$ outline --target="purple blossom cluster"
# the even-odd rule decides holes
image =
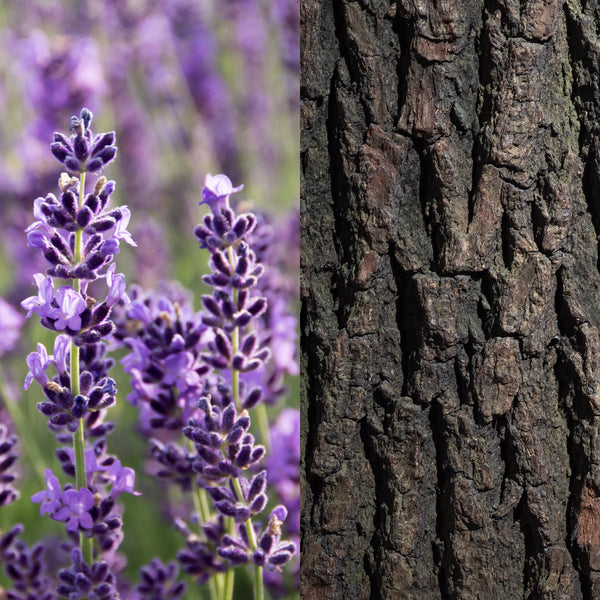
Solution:
[[[26,358],[29,369],[25,382],[26,390],[34,380],[41,386],[45,399],[37,404],[39,411],[48,418],[48,425],[61,445],[56,452],[65,474],[75,478],[75,483],[60,484],[58,477],[49,469],[45,470],[46,489],[33,495],[32,501],[40,504],[40,514],[65,523],[66,531],[82,545],[72,550],[73,566],[58,573],[57,595],[73,598],[115,598],[114,575],[108,570],[111,564],[116,565],[115,552],[123,538],[121,510],[116,501],[122,492],[134,493],[135,473],[131,468],[122,466],[118,458],[106,452],[106,436],[115,426],[104,420],[106,409],[114,404],[117,391],[115,382],[108,373],[115,361],[106,357],[107,346],[104,340],[115,331],[110,312],[115,303],[127,301],[124,276],[116,273],[112,258],[118,252],[121,239],[135,245],[126,229],[129,217],[126,207],[109,209],[108,205],[115,183],[100,175],[89,193],[85,191],[85,173],[97,171],[111,161],[116,153],[114,132],[93,136],[90,128],[92,113],[85,108],[70,120],[74,133],[70,139],[59,133],[54,134],[53,153],[72,173],[78,172],[79,178],[63,173],[59,181],[60,201],[51,194],[34,202],[35,223],[26,229],[28,246],[41,249],[49,266],[45,272],[34,275],[39,293],[22,301],[28,317],[37,313],[43,326],[60,334],[55,338],[53,355],[49,355],[43,343]],[[108,288],[104,300],[98,302],[89,292],[89,283],[102,278]],[[72,281],[72,285],[55,286],[54,278]],[[92,564],[93,556],[104,556],[104,560]],[[51,366],[55,372],[51,378],[47,372]]]
[[[205,310],[201,321],[213,332],[203,359],[219,374],[222,391],[215,397],[209,394],[200,398],[198,405],[204,415],[202,419],[191,418],[182,433],[193,442],[197,453],[193,466],[212,501],[217,512],[239,524],[235,531],[224,534],[216,548],[217,554],[234,565],[252,563],[259,567],[279,568],[290,560],[295,552],[295,543],[281,541],[279,527],[288,514],[284,506],[275,507],[263,532],[257,531],[251,520],[266,508],[268,500],[266,490],[267,472],[263,470],[256,472],[265,454],[265,446],[256,443],[253,435],[249,431],[251,423],[249,411],[263,401],[263,387],[246,383],[240,376],[260,370],[271,358],[271,351],[265,342],[268,336],[254,325],[267,310],[267,299],[258,293],[258,283],[265,270],[247,241],[257,224],[257,217],[251,213],[236,215],[229,202],[231,194],[241,191],[241,186],[234,188],[228,177],[207,175],[201,203],[209,205],[210,211],[194,232],[202,248],[209,250],[211,274],[204,276],[204,282],[213,287],[213,294],[201,297]]]
[[[39,542],[30,548],[20,537],[24,529],[23,524],[17,524],[0,537],[0,563],[12,585],[6,596],[11,600],[55,600],[59,598],[67,598],[75,600],[116,600],[124,596],[129,600],[179,600],[188,586],[178,578],[179,570],[175,562],[165,565],[158,559],[154,559],[140,570],[139,584],[122,596],[118,588],[118,581],[111,569],[110,564],[105,561],[95,561],[90,565],[84,561],[81,551],[76,548],[68,550],[68,544],[46,544]],[[66,552],[70,557],[70,567],[54,569],[51,554],[61,554]]]
[[[19,537],[24,529],[23,525],[17,524],[6,533],[0,537],[0,560],[9,579],[12,583],[12,588],[6,595],[13,600],[52,600],[56,598],[51,580],[46,573],[46,567],[43,555],[45,551],[44,544],[38,543],[30,549]]]
[[[296,514],[298,470],[294,452],[280,447],[276,458],[271,458],[266,404],[275,405],[285,394],[284,376],[298,372],[295,357],[296,319],[290,311],[291,285],[268,271],[278,227],[250,211],[237,211],[229,199],[244,186],[234,187],[227,175],[207,175],[200,204],[210,209],[193,232],[208,260],[210,270],[202,279],[211,291],[201,296],[201,311],[193,310],[192,295],[178,285],[165,285],[156,293],[134,286],[126,293],[125,275],[117,272],[114,260],[122,242],[136,246],[127,228],[131,217],[128,207],[111,204],[116,184],[99,173],[117,154],[115,132],[94,134],[91,129],[93,114],[86,108],[71,118],[70,134],[54,133],[51,152],[67,171],[59,177],[59,192],[34,200],[34,222],[26,228],[28,247],[40,251],[48,266],[33,276],[38,291],[21,302],[29,317],[37,314],[43,327],[56,334],[51,352],[42,342],[27,357],[26,390],[35,382],[44,394],[37,406],[60,445],[55,452],[64,476],[59,478],[49,467],[44,471],[45,487],[30,498],[40,506],[40,515],[64,524],[66,557],[62,565],[45,565],[43,543],[29,549],[19,538],[22,528],[17,526],[0,538],[0,558],[15,587],[11,597],[82,598],[180,599],[187,586],[179,580],[179,569],[211,590],[211,599],[232,587],[234,569],[247,564],[254,572],[255,598],[264,584],[280,591],[282,568],[296,556],[295,524]],[[170,564],[155,559],[140,570],[140,583],[134,589],[121,582],[124,559],[118,552],[124,537],[121,494],[137,495],[134,470],[108,451],[107,438],[116,425],[107,419],[107,410],[116,403],[117,385],[110,372],[116,362],[107,353],[116,346],[121,348],[123,370],[130,376],[131,390],[126,399],[139,410],[139,431],[148,438],[152,473],[165,483],[177,485],[185,500],[174,523],[186,543]],[[0,428],[0,505],[16,498],[13,484],[16,438]],[[288,436],[292,450],[298,444]]]
[[[269,504],[268,471],[260,467],[266,456],[266,446],[255,440],[250,412],[266,402],[274,403],[283,396],[282,375],[297,370],[293,351],[277,366],[271,367],[271,345],[276,338],[295,340],[296,319],[290,314],[286,320],[285,297],[277,301],[277,289],[263,282],[265,267],[257,256],[264,255],[274,233],[251,212],[237,214],[228,201],[242,186],[234,187],[226,175],[207,176],[200,203],[210,208],[194,232],[201,249],[208,251],[210,272],[202,280],[214,291],[201,297],[203,309],[194,313],[189,297],[176,288],[168,288],[157,294],[136,288],[130,290],[131,304],[118,312],[116,337],[129,351],[121,362],[130,375],[132,392],[127,399],[140,410],[140,429],[148,438],[156,477],[178,484],[186,494],[205,493],[213,505],[210,514],[198,515],[200,532],[178,517],[175,525],[186,540],[186,547],[177,554],[184,571],[203,583],[233,567],[248,563],[275,573],[295,555],[296,543],[281,540],[281,527],[289,512],[284,506],[276,506],[264,527],[255,523]],[[277,334],[269,325],[280,315],[284,326]],[[299,481],[299,460],[291,478]],[[274,310],[268,305],[267,294],[273,299]],[[284,489],[283,474],[278,481]],[[225,527],[228,518],[234,525]]]

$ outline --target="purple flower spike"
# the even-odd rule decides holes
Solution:
[[[35,503],[41,502],[40,511],[40,515],[44,515],[46,513],[54,513],[60,509],[62,505],[61,500],[62,493],[60,484],[57,478],[49,468],[44,471],[47,487],[46,491],[42,491],[38,492],[31,497],[31,501]]]
[[[53,519],[67,522],[66,527],[69,531],[77,531],[80,527],[83,529],[91,529],[93,526],[93,519],[88,511],[94,506],[94,499],[92,493],[86,488],[81,488],[79,492],[71,488],[63,493],[62,499],[64,506],[53,515]]]

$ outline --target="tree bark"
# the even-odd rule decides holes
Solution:
[[[302,0],[302,143],[302,279],[303,443],[302,586],[304,599],[600,599],[600,279],[597,242],[600,223],[600,8],[596,0],[544,0],[383,1]]]

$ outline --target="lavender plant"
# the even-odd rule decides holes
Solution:
[[[46,489],[33,495],[31,501],[40,503],[40,514],[64,523],[74,543],[71,568],[60,571],[56,594],[72,598],[115,598],[114,575],[110,570],[116,549],[122,540],[122,520],[117,500],[122,492],[134,493],[135,474],[132,469],[122,466],[118,458],[106,452],[106,436],[115,426],[105,420],[106,409],[114,404],[117,387],[109,373],[114,361],[106,356],[106,340],[112,333],[111,309],[117,302],[126,300],[124,276],[115,272],[113,257],[119,252],[122,241],[135,245],[127,230],[130,214],[126,206],[110,208],[110,198],[116,184],[99,175],[90,190],[86,193],[86,175],[99,173],[116,155],[115,132],[93,135],[91,129],[92,113],[86,108],[71,119],[71,136],[55,133],[51,151],[67,170],[59,179],[60,197],[50,194],[34,201],[35,222],[27,228],[27,245],[41,250],[49,265],[45,274],[35,274],[38,293],[21,302],[29,317],[36,313],[44,327],[57,333],[52,354],[41,344],[26,358],[30,370],[25,381],[25,389],[35,380],[42,388],[44,398],[38,405],[39,411],[49,419],[48,426],[61,445],[57,451],[64,473],[75,480],[62,485],[50,468],[45,471]],[[100,301],[91,295],[91,283],[97,280],[103,280],[106,296]],[[57,373],[53,377],[46,374],[51,365]],[[59,280],[66,280],[71,285],[58,285]]]
[[[265,422],[264,403],[273,404],[283,396],[282,373],[297,369],[288,345],[293,342],[296,322],[284,309],[276,276],[266,276],[261,259],[267,256],[271,229],[251,212],[236,214],[228,200],[238,190],[225,175],[207,176],[201,199],[211,209],[194,231],[202,249],[208,252],[210,271],[203,279],[214,291],[202,297],[203,310],[193,311],[191,295],[179,286],[166,286],[159,295],[133,287],[128,297],[124,275],[116,272],[114,258],[123,242],[136,246],[128,231],[130,212],[126,206],[110,206],[116,183],[99,174],[117,155],[115,132],[92,134],[92,113],[86,108],[71,119],[71,135],[55,133],[50,151],[67,169],[59,178],[60,194],[36,198],[34,205],[35,222],[26,229],[28,247],[40,250],[48,265],[45,272],[34,274],[38,292],[21,302],[29,317],[37,313],[42,326],[56,334],[51,354],[42,342],[27,357],[26,390],[36,381],[44,394],[38,405],[59,445],[55,452],[64,473],[60,477],[49,468],[44,471],[45,488],[30,498],[40,505],[40,514],[64,523],[68,541],[60,543],[62,563],[46,564],[44,543],[29,547],[19,538],[23,528],[18,524],[0,538],[0,561],[13,584],[9,598],[117,599],[124,592],[129,599],[179,600],[185,591],[177,564],[154,559],[140,571],[141,581],[134,589],[122,584],[120,572],[123,562],[117,551],[123,539],[121,493],[135,494],[135,472],[107,450],[107,436],[116,426],[105,418],[118,393],[107,348],[115,340],[130,350],[121,363],[131,378],[130,402],[140,408],[140,428],[148,437],[157,477],[178,487],[189,500],[187,512],[180,510],[173,523],[186,542],[176,556],[182,570],[206,587],[212,600],[232,600],[236,567],[253,565],[255,600],[264,599],[264,585],[281,585],[274,577],[295,555],[297,543],[283,539],[282,530],[289,508],[269,500],[268,481],[296,514],[294,455],[289,465],[269,458],[271,477],[263,467],[267,454],[269,427],[260,429],[261,444],[255,439],[251,413]],[[0,506],[18,497],[13,485],[16,438],[3,426],[0,431]],[[287,360],[270,361],[272,350],[282,349]],[[96,180],[86,186],[90,173]]]
[[[192,496],[197,526],[179,517],[175,519],[176,529],[186,538],[186,546],[177,556],[184,571],[209,588],[212,599],[232,598],[234,568],[246,564],[254,564],[254,598],[263,598],[263,569],[278,571],[295,555],[295,543],[281,540],[281,527],[289,512],[283,505],[275,506],[261,528],[256,522],[268,505],[267,470],[259,468],[266,454],[265,446],[257,443],[252,433],[250,411],[282,396],[278,369],[266,369],[271,355],[269,344],[279,337],[269,327],[267,300],[259,283],[265,270],[251,244],[263,252],[265,237],[257,231],[258,218],[252,213],[236,214],[229,204],[230,195],[241,190],[242,186],[234,188],[226,175],[207,175],[201,204],[207,204],[211,211],[194,230],[201,247],[209,252],[211,273],[204,276],[204,282],[213,288],[213,293],[202,296],[203,310],[195,314],[188,297],[173,289],[159,295],[134,289],[126,318],[118,322],[116,335],[131,351],[121,362],[131,377],[132,392],[128,399],[140,409],[140,429],[148,436],[152,455],[158,465],[154,470],[159,478],[175,484]]]

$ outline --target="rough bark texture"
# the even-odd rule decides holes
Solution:
[[[597,242],[600,225],[600,8],[597,1],[515,0],[405,0],[396,4],[380,1],[302,0],[302,302],[304,502],[303,506],[302,587],[304,599],[600,599],[600,280]]]

